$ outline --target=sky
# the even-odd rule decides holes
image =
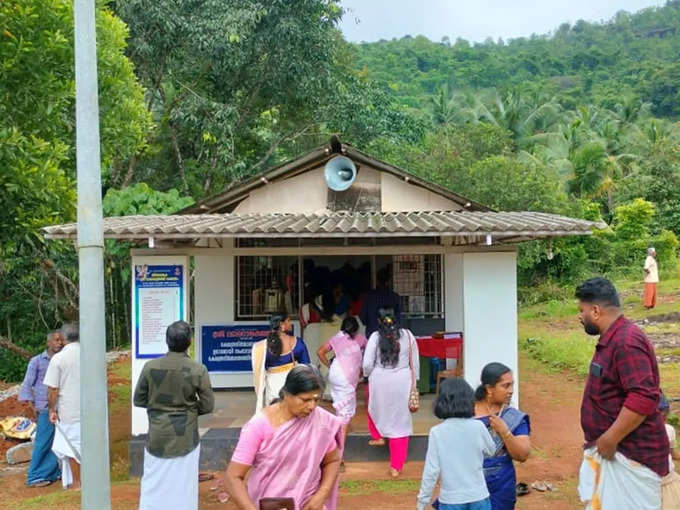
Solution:
[[[634,12],[647,7],[664,5],[666,0],[440,0],[342,0],[342,6],[350,11],[345,14],[340,27],[346,39],[353,42],[369,42],[385,39],[400,38],[406,35],[424,35],[435,42],[447,35],[453,43],[458,37],[474,42],[483,42],[487,37],[508,39],[548,33],[564,22],[574,23],[580,19],[593,22],[611,19],[620,10]]]

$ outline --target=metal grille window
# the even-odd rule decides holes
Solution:
[[[295,256],[238,256],[237,261],[237,293],[236,312],[237,320],[261,320],[274,313],[284,311],[294,316],[301,304],[300,287],[300,268],[303,258]],[[388,270],[392,277],[392,289],[402,297],[402,313],[406,318],[431,317],[436,318],[443,317],[442,256],[437,254],[373,256],[373,272]],[[317,266],[323,266],[328,263],[331,257],[304,257],[315,260]]]
[[[402,297],[402,310],[404,315],[410,317],[436,317],[443,316],[442,277],[441,255],[431,254],[427,255],[397,255],[393,256],[392,288]]]
[[[243,320],[263,319],[272,314],[283,311],[292,315],[296,313],[299,305],[299,258],[294,256],[239,256],[237,263],[237,318]]]

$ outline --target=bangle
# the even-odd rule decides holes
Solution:
[[[502,434],[501,438],[502,437],[504,439],[508,438],[508,437],[512,436],[511,430],[510,432],[509,429],[506,433]]]

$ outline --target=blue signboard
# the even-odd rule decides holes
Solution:
[[[202,362],[210,372],[252,372],[251,353],[253,344],[266,338],[270,330],[269,324],[251,324],[243,325],[201,326],[201,340]]]
[[[134,316],[136,353],[136,358],[152,358],[160,356],[167,352],[167,346],[165,340],[166,329],[171,323],[184,318],[184,265],[153,265],[141,264],[135,266],[134,284],[135,300]]]

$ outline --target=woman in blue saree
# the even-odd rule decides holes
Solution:
[[[490,496],[492,510],[511,510],[515,508],[516,494],[516,479],[513,461],[523,462],[528,458],[530,451],[530,424],[528,415],[515,408],[509,406],[513,394],[514,380],[511,369],[503,364],[495,362],[486,365],[482,371],[481,382],[475,393],[475,417],[487,426],[496,446],[495,456],[485,459],[483,466],[485,478]]]

